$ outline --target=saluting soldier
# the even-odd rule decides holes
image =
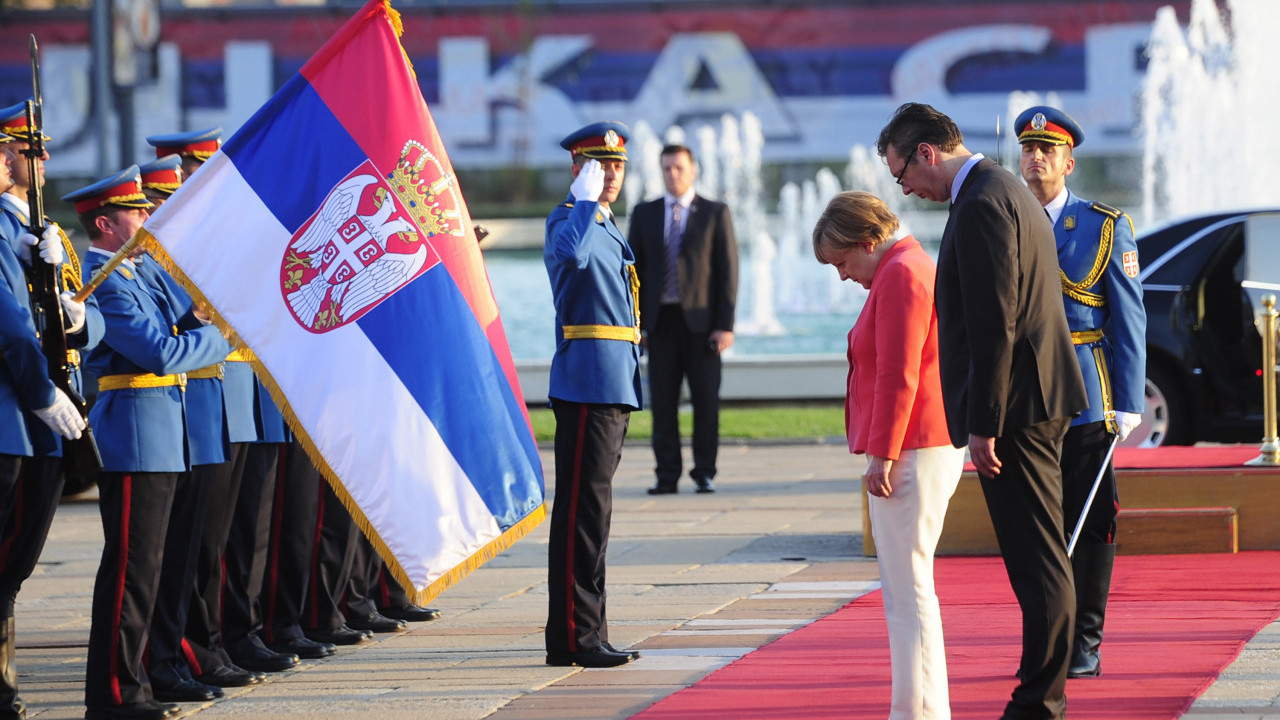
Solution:
[[[549,613],[545,629],[546,663],[555,666],[614,667],[634,660],[640,653],[617,651],[609,642],[606,618],[605,557],[611,521],[612,485],[631,411],[641,409],[641,387],[639,371],[639,284],[633,252],[614,222],[610,205],[619,195],[626,172],[628,128],[620,122],[603,122],[586,126],[566,137],[560,145],[571,153],[573,181],[567,200],[552,211],[547,220],[544,262],[551,281],[556,314],[556,350],[552,361],[549,393],[555,417],[555,492],[549,539]]]
[[[1066,188],[1066,178],[1075,170],[1074,148],[1082,144],[1085,133],[1071,117],[1057,108],[1037,105],[1020,114],[1014,124],[1022,147],[1020,163],[1023,179],[1050,216],[1056,238],[1065,311],[1088,394],[1089,408],[1071,422],[1060,453],[1063,479],[1064,528],[1068,538],[1087,509],[1086,520],[1071,559],[1077,604],[1069,678],[1090,677],[1100,675],[1100,647],[1116,547],[1114,543],[1119,502],[1112,464],[1102,465],[1114,437],[1122,441],[1140,422],[1145,400],[1146,319],[1139,276],[1138,254],[1131,220],[1120,209],[1081,198]],[[1100,470],[1103,478],[1091,507],[1084,506]]]
[[[128,258],[105,279],[95,292],[106,328],[103,340],[90,354],[88,364],[98,378],[98,396],[90,417],[97,428],[103,463],[99,486],[105,545],[94,588],[86,681],[86,720],[160,720],[175,712],[177,708],[156,701],[142,661],[157,595],[170,512],[180,475],[190,469],[186,427],[185,373],[218,363],[231,347],[204,314],[194,309],[176,328],[162,306],[163,300]],[[146,220],[152,204],[142,192],[139,167],[130,167],[63,198],[73,204],[91,241],[85,271],[89,278],[129,241]]]
[[[35,178],[26,153],[34,136],[26,117],[26,102],[0,110],[3,143],[4,187],[0,200],[6,249],[15,253],[18,262],[16,280],[42,263],[54,264],[69,350],[67,361],[72,388],[83,394],[79,353],[95,345],[102,336],[103,322],[93,299],[81,304],[70,297],[80,287],[79,260],[64,233],[55,223],[49,223],[39,239],[32,234],[32,221],[28,201],[30,188],[44,185],[44,166],[48,153],[35,160]],[[23,461],[17,485],[4,484],[3,516],[0,561],[0,634],[0,674],[5,679],[0,687],[0,718],[15,707],[14,716],[21,716],[21,702],[17,700],[13,637],[15,599],[23,582],[31,575],[39,559],[64,486],[61,458],[61,434],[49,434],[52,444]],[[30,311],[29,281],[23,280],[19,295],[28,308],[27,322],[34,334],[37,329]],[[42,388],[50,381],[46,361],[43,383],[37,381],[31,388]],[[0,433],[18,434],[17,423]],[[72,404],[80,428],[85,424]],[[28,385],[21,377],[12,377],[21,384]],[[43,428],[34,428],[35,433],[44,434]]]

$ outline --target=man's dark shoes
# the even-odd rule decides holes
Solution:
[[[619,650],[613,646],[610,642],[605,642],[600,646],[604,649],[610,652],[628,655],[634,660],[639,659],[641,655],[640,651],[630,650]]]
[[[404,621],[388,618],[375,610],[367,615],[348,617],[346,624],[351,629],[376,633],[400,632],[408,628]]]
[[[302,659],[321,659],[336,654],[336,645],[329,643],[320,643],[304,636],[300,636],[269,645],[270,649],[278,653],[296,655]]]
[[[696,487],[695,493],[701,494],[714,493],[715,491],[714,485],[712,480],[708,478],[695,478],[694,480]]]
[[[356,645],[364,642],[372,637],[372,633],[355,630],[344,624],[330,630],[306,630],[306,636],[312,640],[321,643],[327,643],[337,645]]]
[[[250,636],[232,646],[227,648],[228,653],[235,664],[250,671],[267,672],[279,672],[290,669],[298,665],[299,659],[297,655],[278,653],[268,649],[258,636]]]
[[[256,674],[234,665],[224,665],[212,671],[200,675],[196,679],[203,684],[211,686],[224,688],[229,687],[243,687],[257,684],[261,682],[262,678]]]
[[[441,611],[431,608],[425,608],[413,605],[388,607],[380,609],[380,613],[387,618],[409,622],[421,622],[437,620],[442,616]]]
[[[631,654],[610,651],[604,647],[594,649],[563,653],[548,653],[546,657],[546,665],[559,667],[578,666],[586,668],[605,668],[616,667],[631,662],[633,658]]]
[[[648,495],[656,495],[673,494],[677,493],[677,486],[673,484],[666,484],[660,483],[647,490]]]
[[[150,700],[141,702],[117,706],[95,707],[86,708],[85,720],[163,720],[177,715],[178,707]]]
[[[182,679],[175,682],[159,682],[153,679],[151,684],[154,696],[156,700],[167,702],[207,702],[224,696],[223,692],[219,687],[207,685],[192,679]]]

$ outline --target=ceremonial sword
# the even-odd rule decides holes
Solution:
[[[1088,512],[1096,495],[1103,477],[1106,471],[1119,440],[1118,434],[1113,440],[1104,458],[1103,462],[1079,517],[1068,546],[1067,553],[1068,557],[1072,556],[1074,548],[1081,532]]]

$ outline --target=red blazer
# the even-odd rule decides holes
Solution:
[[[846,426],[850,451],[898,460],[901,450],[950,445],[939,374],[937,318],[934,306],[935,263],[912,236],[904,237],[888,249],[876,269],[867,301],[849,335]]]

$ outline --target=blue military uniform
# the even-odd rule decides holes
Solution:
[[[1132,221],[1121,211],[1101,203],[1087,201],[1068,191],[1067,202],[1054,226],[1062,281],[1064,306],[1089,398],[1089,408],[1073,421],[1072,426],[1105,421],[1114,432],[1114,411],[1142,413],[1145,402],[1146,321],[1138,272],[1137,250]]]
[[[1142,414],[1145,402],[1146,324],[1133,224],[1122,211],[1101,203],[1084,200],[1065,188],[1046,202],[1046,209],[1056,208],[1065,195],[1054,224],[1065,312],[1088,395],[1089,407],[1074,420],[1064,439],[1060,461],[1063,478],[1064,528],[1069,540],[1083,514],[1085,519],[1071,559],[1077,607],[1068,677],[1088,677],[1100,674],[1099,652],[1116,546],[1114,540],[1119,503],[1114,470],[1106,455],[1120,428],[1116,413]],[[1041,105],[1022,112],[1014,123],[1026,160],[1036,160],[1034,153],[1062,155],[1083,142],[1084,133],[1075,120],[1059,109]],[[1096,478],[1101,478],[1093,504],[1086,506]],[[1066,175],[1072,167],[1063,162]]]
[[[605,667],[623,664],[639,654],[616,652],[609,643],[605,608],[605,555],[611,518],[612,484],[631,411],[640,408],[638,277],[631,250],[607,208],[597,201],[571,200],[552,210],[547,222],[544,261],[550,278],[556,311],[556,350],[552,362],[549,393],[556,418],[555,462],[556,476],[549,545],[549,612],[545,632],[548,664]],[[590,124],[565,138],[561,144],[577,161],[605,161],[618,173],[626,159],[627,128],[619,122]]]
[[[102,282],[96,292],[106,329],[103,342],[91,352],[88,364],[98,377],[99,393],[90,418],[97,428],[104,469],[99,484],[105,546],[95,583],[86,680],[86,718],[164,717],[168,709],[154,700],[150,683],[141,663],[157,594],[170,512],[179,475],[190,469],[190,454],[186,434],[185,373],[216,364],[231,350],[216,327],[205,326],[179,331],[164,306],[165,300],[128,259]],[[103,212],[116,219],[151,206],[142,193],[139,169],[134,166],[63,198],[74,203],[83,224],[92,225]],[[87,262],[86,277],[108,261],[111,252],[97,247],[96,237]]]

